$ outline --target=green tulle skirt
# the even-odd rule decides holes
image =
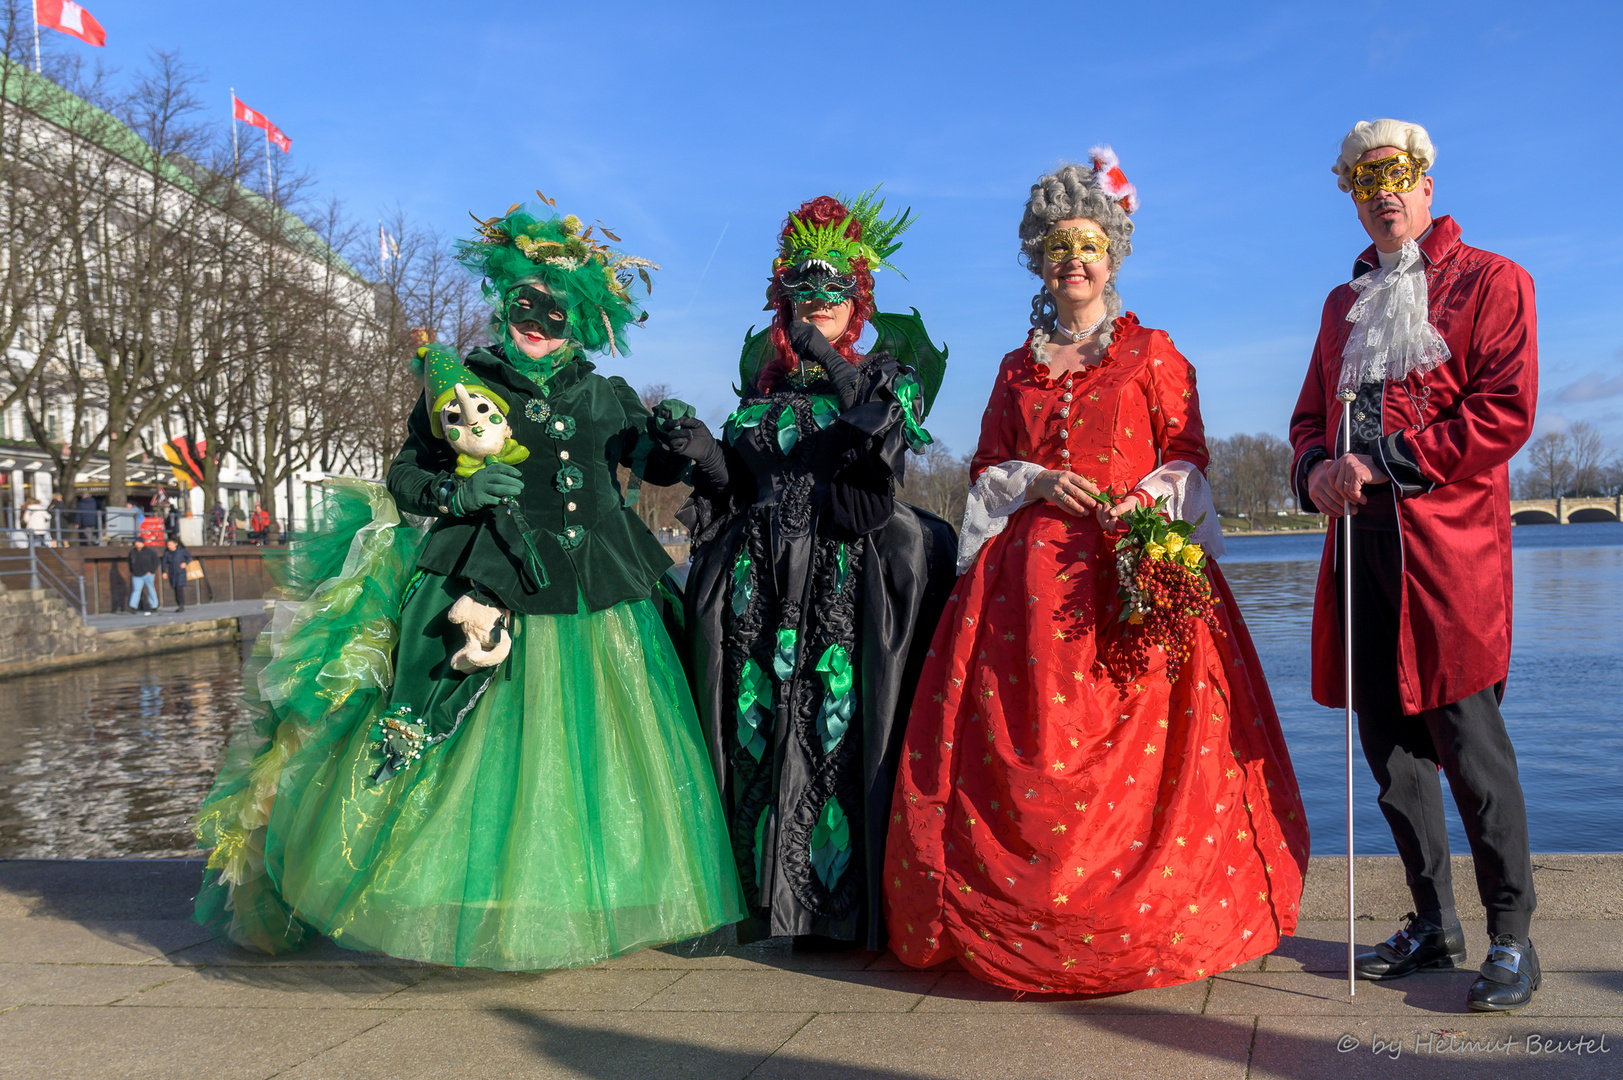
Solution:
[[[364,490],[373,523],[354,529],[340,569],[276,626],[256,682],[265,706],[245,749],[235,751],[197,820],[200,844],[213,850],[197,917],[265,951],[283,951],[317,930],[342,945],[430,962],[513,970],[565,968],[701,934],[742,917],[741,899],[700,730],[682,670],[658,612],[648,600],[570,616],[527,616],[515,620],[513,650],[454,735],[381,785],[371,781],[379,763],[371,728],[389,693],[379,658],[387,656],[418,539],[406,527],[376,528],[393,510]],[[360,512],[351,499],[329,513],[327,534],[345,531],[333,518]],[[320,568],[308,565],[292,577],[313,578]]]

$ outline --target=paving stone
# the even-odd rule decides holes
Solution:
[[[130,919],[157,920],[189,920],[202,875],[202,859],[86,859],[82,860],[0,859],[0,918],[28,916],[52,916],[99,921]]]
[[[1250,1080],[1316,1080],[1330,1076],[1338,1080],[1481,1080],[1501,1077],[1522,1080],[1615,1080],[1623,1053],[1623,1023],[1615,1018],[1530,1021],[1514,1016],[1471,1015],[1430,1022],[1417,1018],[1379,1018],[1263,1017],[1258,1024],[1249,1073]]]
[[[915,1013],[864,1017],[818,1016],[803,1028],[751,1076],[751,1080],[1101,1080],[1194,1080],[1237,1080],[1245,1076],[1245,1063],[1254,1023],[1230,1018],[1054,1015],[927,1015]]]
[[[627,1011],[636,1007],[684,976],[684,972],[667,969],[643,970],[609,970],[591,969],[535,974],[478,971],[470,969],[441,969],[387,1000],[388,1008],[437,1010],[514,1008],[532,1011]]]
[[[700,1014],[556,1013],[497,1007],[488,1011],[446,1011],[427,1018],[420,1011],[389,1021],[278,1076],[278,1080],[459,1080],[469,1077],[519,1077],[534,1080],[739,1080],[750,1073],[810,1019],[810,1013]]]
[[[881,954],[863,950],[855,950],[820,953],[797,953],[790,948],[785,938],[779,944],[775,938],[773,944],[732,946],[718,952],[686,955],[676,946],[646,949],[609,960],[594,966],[602,969],[715,970],[752,970],[763,967],[796,971],[821,971],[862,970],[874,964]]]
[[[251,1010],[210,1008],[158,1010],[28,1006],[0,1014],[0,1076],[45,1080],[85,1080],[90,1077],[116,1077],[120,1080],[173,1080],[177,1077],[206,1077],[210,1080],[256,1080],[276,1074],[389,1019],[387,1014],[357,1010]]]
[[[176,972],[129,964],[17,964],[0,964],[0,1010],[22,1005],[105,1005],[179,977]]]
[[[407,967],[437,970],[439,966],[341,947],[325,937],[316,939],[298,951],[270,955],[240,946],[228,940],[212,940],[168,954],[154,962],[181,966],[228,967],[304,967],[311,966],[368,967]]]
[[[1202,980],[1177,986],[1117,994],[1088,995],[1020,994],[984,982],[965,972],[947,972],[914,1011],[918,1013],[970,1012],[977,1013],[1089,1012],[1154,1014],[1171,1013],[1196,1014],[1200,1012],[1208,993],[1210,980]]]
[[[1538,919],[1623,919],[1623,857],[1617,854],[1533,854],[1534,880],[1538,898]],[[1355,861],[1355,905],[1358,914],[1395,921],[1416,907],[1405,883],[1403,867],[1396,856],[1359,856]],[[1327,856],[1310,858],[1300,909],[1303,920],[1345,919],[1346,857]],[[1475,894],[1473,862],[1468,855],[1456,855],[1451,859],[1458,911],[1464,921],[1483,921],[1486,916]]]
[[[906,971],[925,970],[937,972],[956,971],[964,970],[956,958],[949,957],[939,963],[923,969],[905,963],[888,949],[877,954],[869,954],[875,957],[866,970],[885,970]]]
[[[1466,995],[1476,975],[1474,971],[1420,972],[1399,980],[1379,983],[1359,982],[1356,995],[1348,997],[1346,979],[1311,973],[1261,973],[1233,974],[1216,977],[1204,1012],[1209,1015],[1289,1016],[1294,1015],[1393,1016],[1432,1016],[1467,1015]],[[1623,972],[1547,973],[1532,1001],[1515,1016],[1623,1016]]]
[[[902,1012],[913,1008],[942,976],[932,972],[826,971],[822,972],[694,970],[639,1006],[639,1011],[752,1012]]]
[[[211,932],[188,920],[145,920],[81,921],[57,918],[0,918],[0,963],[22,962],[73,963],[141,963],[208,940]]]
[[[341,967],[222,967],[191,969],[145,967],[150,973],[165,970],[181,975],[150,990],[129,996],[118,1003],[120,1007],[201,1007],[266,1009],[357,1008],[381,1002],[431,974],[421,969]]]
[[[1543,971],[1623,971],[1623,929],[1610,920],[1535,920],[1532,933]],[[1345,921],[1302,923],[1295,938],[1287,938],[1266,960],[1264,971],[1308,971],[1346,973]],[[1473,972],[1485,958],[1488,941],[1485,922],[1464,922],[1462,926],[1467,945],[1467,967]],[[1402,927],[1402,920],[1359,921],[1355,928],[1359,951],[1364,951]]]

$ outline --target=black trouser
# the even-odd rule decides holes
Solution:
[[[1489,934],[1511,933],[1525,941],[1536,902],[1525,805],[1514,752],[1498,705],[1503,686],[1486,688],[1460,701],[1407,716],[1402,709],[1397,684],[1397,651],[1403,560],[1397,531],[1356,530],[1353,542],[1355,706],[1363,750],[1379,787],[1379,804],[1394,836],[1417,911],[1435,911],[1454,907],[1447,831],[1438,768],[1446,775],[1471,848],[1480,898],[1486,910]]]

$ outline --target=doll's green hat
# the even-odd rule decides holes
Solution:
[[[425,384],[424,397],[428,407],[431,429],[435,437],[443,438],[444,434],[440,420],[440,412],[455,396],[455,387],[459,384],[490,399],[506,414],[510,409],[504,398],[484,384],[462,361],[450,347],[437,343],[417,349],[412,361],[414,369]]]

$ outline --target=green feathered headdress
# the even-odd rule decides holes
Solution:
[[[877,197],[880,184],[849,200],[841,193],[834,198],[848,208],[848,216],[825,225],[812,224],[797,217],[791,217],[791,231],[783,238],[779,255],[774,262],[774,270],[786,266],[798,267],[821,263],[832,273],[847,275],[852,272],[852,259],[863,258],[870,273],[886,268],[906,278],[888,259],[903,245],[896,239],[914,223],[910,208],[889,218],[883,216],[884,200]],[[847,237],[846,232],[853,218],[861,224],[862,239]]]
[[[593,234],[618,242],[619,237],[600,223],[583,228],[577,216],[540,215],[516,203],[504,215],[480,220],[476,237],[457,242],[456,257],[466,269],[484,279],[483,294],[494,306],[491,323],[492,334],[502,343],[510,342],[507,324],[514,293],[520,285],[540,283],[567,312],[568,338],[584,352],[627,353],[624,328],[646,317],[630,292],[639,278],[648,293],[653,285],[648,271],[660,269],[652,261],[615,251]],[[554,203],[537,192],[546,208]]]

